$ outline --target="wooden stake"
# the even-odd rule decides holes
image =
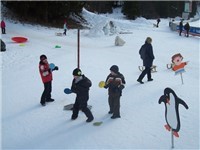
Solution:
[[[77,68],[80,68],[80,30],[78,28],[78,32],[77,35],[78,33],[77,38]]]

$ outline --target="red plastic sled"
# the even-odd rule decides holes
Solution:
[[[12,40],[17,43],[23,43],[27,41],[28,39],[24,37],[12,37]]]

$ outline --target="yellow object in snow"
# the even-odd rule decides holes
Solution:
[[[23,44],[19,44],[19,46],[25,46],[25,44],[21,43]]]
[[[102,88],[105,86],[105,82],[104,81],[100,81],[99,83],[99,87]]]
[[[99,126],[104,122],[101,121],[99,122],[94,122],[93,125],[95,126]]]

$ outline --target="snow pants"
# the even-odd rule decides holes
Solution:
[[[73,112],[72,116],[75,118],[79,117],[78,116],[79,110],[83,110],[82,111],[86,116],[88,118],[93,118],[93,116],[90,110],[89,108],[88,110],[87,103],[87,99],[89,98],[86,98],[82,97],[82,99],[78,98],[76,98],[73,108]]]
[[[113,94],[109,94],[108,101],[110,109],[110,112],[114,113],[113,114],[113,116],[115,116],[119,117],[120,115],[120,95],[121,97],[120,93],[111,93]]]
[[[2,34],[7,34],[5,32],[5,28],[1,28],[2,30]]]
[[[145,68],[142,72],[138,79],[141,81],[142,81],[142,80],[147,73],[147,79],[151,79],[151,68],[149,67],[145,67]]]
[[[52,81],[51,81],[44,83],[44,90],[42,94],[40,103],[43,104],[45,104],[46,100],[50,100],[51,98],[52,85]]]

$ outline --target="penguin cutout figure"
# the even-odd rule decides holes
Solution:
[[[187,104],[181,99],[177,96],[175,92],[170,88],[165,88],[164,93],[165,94],[161,96],[158,102],[160,105],[163,101],[165,105],[165,118],[167,125],[166,123],[165,127],[168,131],[172,130],[173,134],[175,137],[179,137],[178,131],[180,130],[180,125],[179,108],[179,104],[181,104],[187,109],[189,108]]]

